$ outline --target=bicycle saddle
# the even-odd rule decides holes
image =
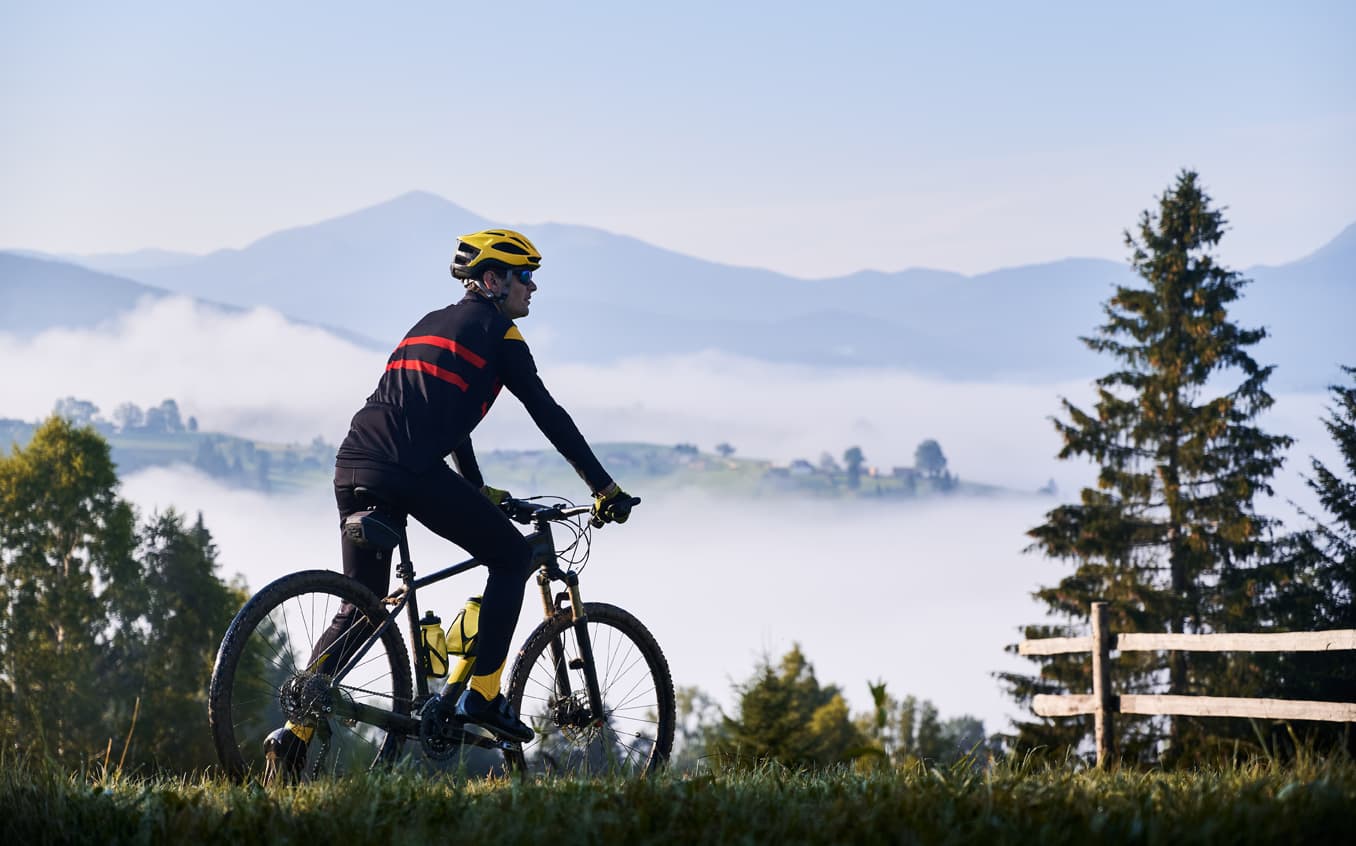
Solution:
[[[404,536],[406,518],[403,512],[386,502],[371,489],[357,486],[354,490],[355,496],[366,508],[345,517],[342,522],[342,532],[358,546],[389,551],[399,545]]]

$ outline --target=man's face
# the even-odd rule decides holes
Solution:
[[[532,280],[530,271],[518,270],[512,270],[500,275],[496,274],[496,280],[500,286],[500,292],[504,291],[503,286],[507,286],[507,295],[501,304],[502,312],[511,319],[517,319],[528,315],[530,308],[530,300],[533,292],[537,291],[537,284]]]

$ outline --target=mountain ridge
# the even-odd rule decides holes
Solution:
[[[768,270],[713,263],[594,227],[545,222],[534,226],[510,223],[547,248],[532,317],[533,334],[552,338],[552,355],[596,363],[622,353],[683,353],[714,349],[775,361],[906,367],[951,378],[1074,378],[1098,373],[1096,359],[1077,342],[1102,323],[1101,306],[1119,285],[1136,284],[1128,264],[1076,256],[971,275],[927,268],[857,273],[804,280]],[[410,191],[377,205],[266,235],[243,248],[216,251],[184,263],[125,274],[129,281],[241,307],[265,305],[298,320],[342,329],[382,348],[394,343],[422,313],[459,299],[462,291],[446,271],[455,236],[495,224],[428,191]],[[1348,270],[1356,265],[1355,225],[1297,262],[1242,271],[1255,280],[1236,309],[1240,319],[1268,325],[1286,375],[1314,385],[1325,383],[1337,361],[1356,357],[1337,316],[1356,311]]]

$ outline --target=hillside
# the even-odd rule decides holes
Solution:
[[[170,294],[165,290],[109,274],[94,271],[67,263],[10,253],[0,253],[0,331],[24,337],[55,327],[79,329],[92,328],[105,323],[121,313],[133,310],[141,301],[158,299]]]
[[[84,330],[106,328],[118,319],[131,313],[146,303],[184,294],[51,258],[13,252],[0,252],[0,332],[26,339],[50,329]],[[293,323],[316,326],[358,346],[386,349],[364,335],[338,327],[325,326],[306,319],[290,318]],[[227,305],[215,299],[192,297],[198,306],[217,313],[239,314],[247,310],[245,305]]]
[[[593,446],[601,461],[619,477],[647,492],[697,487],[724,496],[755,497],[761,496],[876,497],[907,499],[940,495],[993,495],[1019,492],[948,476],[931,477],[908,468],[865,468],[857,488],[853,489],[843,468],[814,465],[803,459],[781,467],[768,461],[706,453],[689,444],[600,443]],[[121,476],[154,467],[189,466],[231,486],[274,493],[311,489],[328,484],[332,476],[335,447],[317,438],[309,444],[275,444],[258,442],[226,434],[183,430],[174,431],[124,430],[104,421],[92,424],[110,443],[113,459]],[[587,495],[581,482],[567,462],[553,450],[488,450],[477,455],[486,481],[520,496],[563,495],[578,499]],[[11,445],[24,446],[31,437],[37,423],[0,418],[0,451],[7,453]]]

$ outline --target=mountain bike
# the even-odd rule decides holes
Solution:
[[[472,558],[417,579],[411,562],[404,515],[358,489],[398,538],[397,589],[380,598],[356,581],[334,571],[301,571],[278,579],[252,596],[235,616],[220,645],[209,688],[209,722],[221,766],[237,781],[264,775],[263,739],[286,721],[314,730],[300,777],[311,779],[426,759],[444,761],[458,754],[464,767],[533,774],[642,776],[663,767],[671,751],[675,725],[675,700],[668,663],[650,631],[619,606],[581,600],[580,579],[592,542],[589,506],[511,499],[502,506],[510,518],[527,526],[545,619],[526,639],[513,665],[506,697],[537,737],[526,745],[502,740],[428,705],[437,693],[427,671],[434,657],[421,634],[417,591],[482,565]],[[341,610],[347,623],[330,673],[308,666],[312,645]],[[449,676],[445,693],[454,701],[469,680],[471,660],[463,659]],[[402,611],[408,616],[408,649],[397,622]],[[552,528],[568,536],[558,551]]]

